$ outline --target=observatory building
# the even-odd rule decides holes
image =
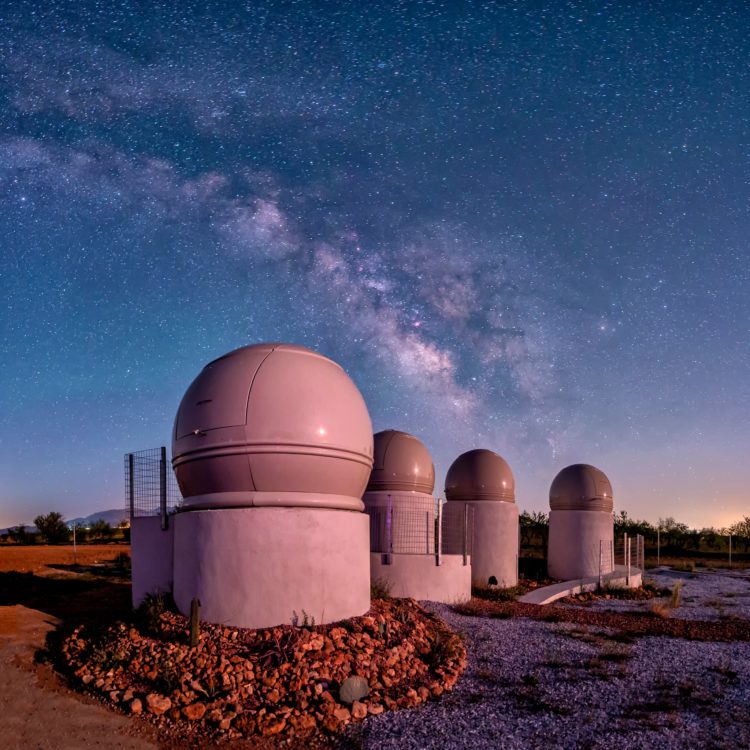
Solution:
[[[372,467],[372,426],[361,392],[337,363],[308,349],[288,344],[262,344],[240,348],[206,365],[185,393],[176,415],[173,438],[173,466],[184,500],[181,511],[173,517],[173,596],[180,611],[189,613],[192,599],[200,599],[202,617],[209,622],[252,628],[288,623],[303,611],[321,624],[363,614],[370,608],[370,583],[368,549],[368,519],[361,498]],[[137,588],[142,591],[148,582],[140,581]]]
[[[386,430],[375,434],[373,438],[374,448],[373,466],[363,499],[367,509],[379,509],[385,512],[376,515],[381,524],[386,524],[390,517],[389,551],[396,554],[429,554],[434,552],[435,536],[436,498],[432,495],[435,479],[434,465],[430,453],[421,441],[408,433],[395,430]]]
[[[495,452],[485,449],[475,449],[462,454],[451,465],[446,476],[445,489],[446,499],[453,512],[461,513],[465,505],[473,508],[473,534],[471,564],[473,586],[497,585],[504,588],[517,585],[518,578],[519,528],[519,513],[515,501],[515,483],[512,471],[506,461]]]
[[[612,489],[608,478],[601,470],[586,464],[574,464],[560,471],[553,481],[550,490],[550,506],[548,552],[548,570],[550,577],[563,580],[569,580],[611,573],[614,569],[614,525]]]
[[[422,442],[410,434],[395,430],[385,430],[374,435],[374,463],[363,499],[370,519],[370,568],[372,581],[385,585],[393,596],[449,602],[470,598],[471,571],[468,553],[444,555],[441,539],[444,530],[440,502],[433,495],[435,476],[433,461],[429,452]]]

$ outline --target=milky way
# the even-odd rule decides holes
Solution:
[[[671,514],[694,525],[724,525],[750,512],[748,460],[750,400],[750,42],[750,14],[741,3],[371,3],[254,2],[231,11],[210,3],[7,3],[2,3],[0,178],[0,284],[6,311],[0,322],[4,364],[0,376],[0,524],[27,521],[37,513],[57,508],[69,516],[122,504],[121,454],[169,442],[172,417],[186,386],[208,360],[245,343],[281,339],[313,347],[340,362],[363,391],[376,429],[399,428],[420,436],[434,454],[439,485],[452,458],[473,447],[489,447],[503,454],[515,471],[521,508],[545,510],[550,479],[564,465],[581,460],[602,467],[612,480],[617,508],[651,520]]]

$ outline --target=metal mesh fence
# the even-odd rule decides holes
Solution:
[[[449,502],[442,505],[441,513],[442,519],[441,525],[442,537],[441,551],[445,554],[463,554],[465,564],[467,558],[471,556],[473,547],[474,523],[474,510],[472,506],[464,503]]]
[[[165,447],[124,454],[124,465],[126,505],[131,518],[166,515],[178,508],[183,501]]]
[[[466,559],[470,556],[473,533],[473,509],[469,506],[457,508],[449,504],[442,504],[438,498],[423,498],[406,495],[390,495],[386,506],[368,507],[366,511],[370,519],[370,552],[384,553],[436,555],[438,561],[441,554],[463,554]]]

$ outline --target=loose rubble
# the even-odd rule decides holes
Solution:
[[[369,614],[333,625],[300,627],[284,626],[257,631],[202,624],[199,644],[194,649],[189,646],[189,621],[181,615],[166,612],[159,617],[156,637],[121,622],[99,631],[78,627],[62,643],[62,662],[74,681],[129,714],[146,716],[173,737],[211,739],[263,736],[303,737],[321,731],[335,733],[352,723],[391,710],[414,707],[451,690],[466,664],[466,652],[461,640],[439,619],[411,600],[374,601]],[[348,683],[342,700],[338,690],[352,675],[366,680],[367,688],[350,693]]]

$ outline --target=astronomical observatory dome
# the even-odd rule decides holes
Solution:
[[[505,460],[495,452],[485,449],[475,449],[462,454],[453,462],[448,471],[445,484],[446,500],[451,501],[492,501],[515,502],[515,482],[511,469]]]
[[[374,435],[374,463],[367,487],[366,492],[416,492],[430,495],[434,489],[435,473],[430,453],[421,441],[410,434],[394,430],[385,430]]]
[[[173,465],[186,507],[244,507],[256,505],[299,505],[348,508],[361,509],[360,499],[370,474],[373,448],[372,428],[367,407],[358,389],[337,363],[309,349],[289,344],[270,343],[241,347],[207,364],[186,391],[178,410],[173,433]],[[278,497],[282,493],[308,493],[308,497],[301,495]],[[344,496],[339,502],[320,496]]]
[[[550,510],[579,510],[613,512],[612,488],[609,480],[603,472],[595,467],[585,464],[576,464],[567,467],[560,471],[553,481],[550,490]]]

